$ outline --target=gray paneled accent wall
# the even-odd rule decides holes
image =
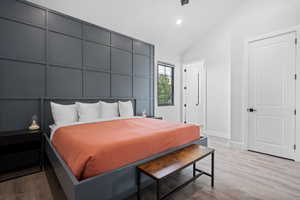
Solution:
[[[138,115],[145,109],[149,115],[154,115],[154,46],[147,43],[97,26],[25,1],[11,0],[1,0],[0,7],[0,132],[27,128],[34,114],[41,115],[41,98],[47,97],[72,98],[104,98],[108,97],[125,98],[135,97]]]

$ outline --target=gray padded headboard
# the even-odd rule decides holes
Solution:
[[[10,0],[0,0],[0,7],[0,107],[0,136],[2,131],[25,129],[30,125],[32,115],[41,115],[40,99],[47,98],[60,98],[64,99],[73,98],[83,99],[94,98],[113,98],[136,99],[136,111],[139,115],[144,109],[150,115],[154,115],[154,45],[116,32],[40,6],[26,1]]]

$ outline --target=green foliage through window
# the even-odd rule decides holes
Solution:
[[[174,67],[167,65],[166,65],[159,63],[158,66],[158,105],[161,106],[168,105],[172,105],[175,103],[173,102],[174,96],[173,90],[174,88]]]

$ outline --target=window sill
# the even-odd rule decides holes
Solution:
[[[176,105],[173,104],[167,104],[163,105],[158,105],[158,107],[171,107]]]

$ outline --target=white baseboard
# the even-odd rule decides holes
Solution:
[[[212,136],[228,139],[229,141],[230,137],[229,134],[225,132],[218,131],[212,130],[205,130],[205,131],[204,133],[208,136]]]
[[[247,149],[246,145],[242,142],[239,142],[230,140],[229,142],[230,146],[236,148],[240,149],[247,150]]]
[[[247,150],[247,146],[242,142],[240,142],[234,141],[229,138],[231,137],[227,135],[230,135],[224,132],[222,132],[211,130],[203,130],[203,135],[208,136],[208,137],[211,136],[223,139],[225,141],[223,141],[227,146],[239,149],[246,150]]]

